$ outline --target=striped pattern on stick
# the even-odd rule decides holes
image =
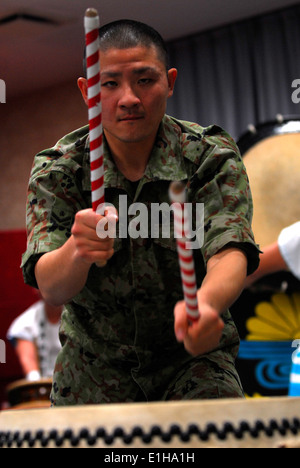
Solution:
[[[88,98],[89,120],[90,152],[91,179],[92,195],[92,208],[100,214],[104,214],[104,164],[103,141],[102,113],[101,96],[100,71],[99,46],[99,17],[96,9],[88,9],[85,14],[84,21],[86,49],[87,80],[88,84]]]
[[[193,255],[192,250],[188,249],[187,246],[190,229],[188,211],[183,208],[186,201],[186,197],[185,186],[180,182],[173,182],[170,187],[169,194],[173,209],[174,215],[174,231],[176,239],[183,291],[188,320],[194,322],[198,320],[200,316],[199,312],[197,296],[197,286]]]

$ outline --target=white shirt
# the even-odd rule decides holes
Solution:
[[[300,222],[298,222],[284,229],[280,234],[278,239],[278,243],[281,254],[292,274],[300,280]]]
[[[11,325],[7,333],[7,339],[13,343],[18,339],[34,342],[37,348],[40,366],[41,377],[52,377],[57,355],[61,349],[61,345],[59,339],[59,331],[60,323],[56,324],[49,323],[46,316],[44,302],[40,301],[33,305],[17,318]]]

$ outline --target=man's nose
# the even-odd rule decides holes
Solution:
[[[119,102],[120,107],[123,107],[130,108],[138,106],[140,104],[140,100],[138,96],[131,86],[127,86],[122,89],[122,94],[120,99]]]

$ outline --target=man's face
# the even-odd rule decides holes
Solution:
[[[161,121],[166,111],[167,99],[172,96],[177,73],[175,68],[167,72],[164,63],[159,59],[156,48],[139,46],[135,48],[125,49],[116,49],[112,48],[105,52],[101,52],[101,82],[102,104],[102,120],[104,130],[108,143],[142,143],[149,139],[154,139],[156,135]]]

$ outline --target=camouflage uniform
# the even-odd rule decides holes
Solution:
[[[114,255],[105,268],[91,267],[85,288],[64,309],[60,333],[62,348],[55,367],[52,395],[54,405],[231,397],[244,397],[234,364],[239,345],[239,337],[229,311],[224,314],[225,329],[218,349],[204,356],[194,358],[185,351],[183,344],[178,344],[174,334],[174,306],[183,297],[175,239],[171,227],[171,238],[166,238],[121,238],[117,236]],[[205,203],[205,240],[202,248],[194,251],[197,279],[199,288],[206,273],[206,262],[224,246],[235,245],[247,253],[249,274],[258,267],[259,252],[251,230],[252,202],[246,172],[235,143],[223,130],[215,126],[205,128],[165,116],[160,127],[155,146],[143,177],[137,186],[129,182],[117,169],[105,145],[105,199],[119,210],[119,195],[128,195],[128,206],[134,202],[145,203],[150,209],[151,203],[169,203],[168,190],[171,180],[182,180],[188,183],[189,202]],[[43,151],[36,156],[30,180],[27,211],[28,245],[22,264],[25,281],[35,287],[34,267],[40,256],[63,245],[69,236],[76,211],[91,207],[88,131],[87,126],[64,137],[54,148]],[[134,216],[128,216],[129,223]]]

